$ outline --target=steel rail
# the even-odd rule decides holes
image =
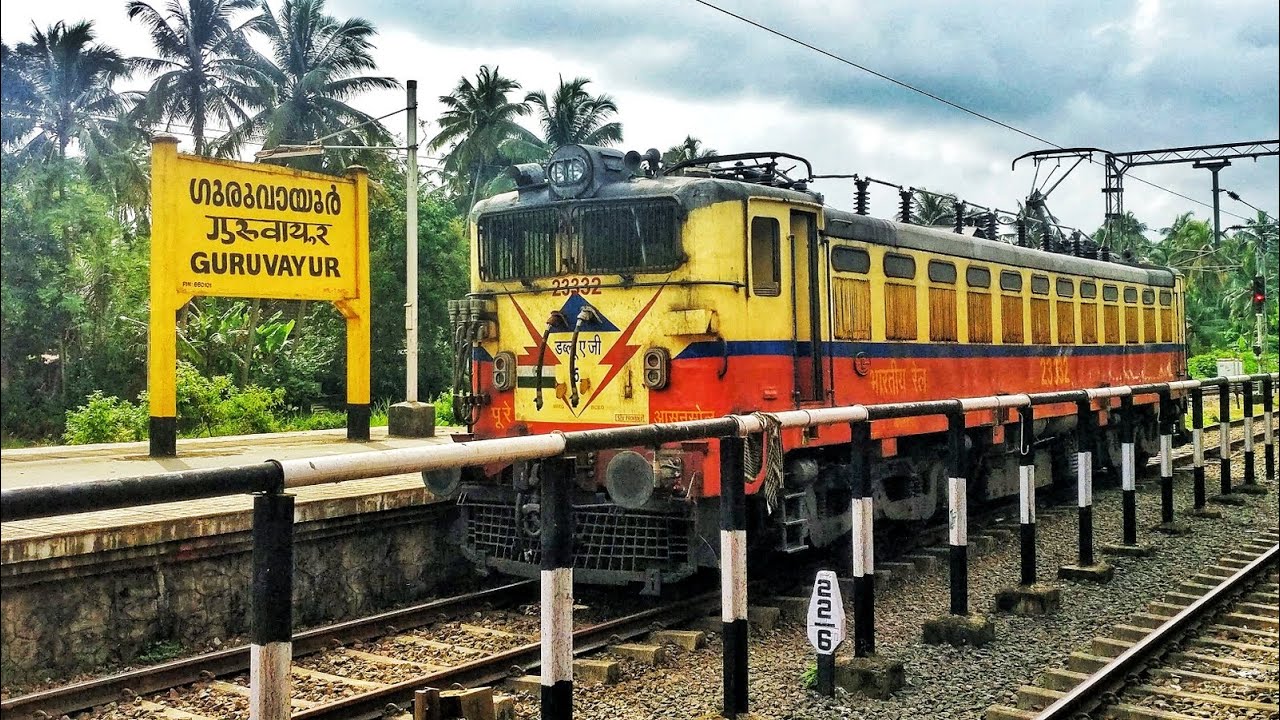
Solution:
[[[533,642],[461,665],[411,678],[384,688],[348,697],[327,704],[292,713],[291,720],[370,720],[383,717],[388,704],[406,702],[412,698],[414,691],[428,687],[447,688],[455,684],[472,687],[496,683],[511,676],[514,668],[526,673],[540,665],[541,642]],[[666,627],[702,615],[712,603],[719,603],[719,590],[658,608],[650,609],[573,631],[573,650],[575,656],[589,654],[609,645],[647,633],[657,627]]]
[[[0,702],[0,709],[6,714],[43,712],[50,717],[58,717],[120,700],[127,690],[139,695],[165,690],[197,681],[208,675],[223,676],[245,671],[249,668],[250,649],[247,644],[174,661],[12,698]],[[344,644],[385,634],[388,626],[407,629],[433,622],[439,614],[467,610],[483,604],[511,604],[526,596],[537,598],[538,581],[525,580],[482,591],[432,601],[410,607],[300,632],[293,636],[293,649],[296,657],[325,649],[335,640]]]
[[[1126,676],[1144,665],[1166,650],[1171,642],[1187,630],[1218,609],[1222,604],[1236,595],[1237,591],[1260,574],[1280,556],[1280,543],[1272,547],[1140,640],[1108,664],[1094,673],[1036,716],[1036,720],[1069,720],[1090,711],[1099,704],[1104,694],[1114,692],[1123,686]]]

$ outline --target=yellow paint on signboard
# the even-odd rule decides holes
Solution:
[[[160,135],[153,140],[152,171],[151,319],[148,358],[152,456],[176,455],[176,314],[193,296],[212,296],[333,301],[347,320],[347,348],[348,438],[368,439],[370,310],[368,252],[367,171],[352,167],[344,178],[272,166],[211,159],[177,153],[177,139]]]

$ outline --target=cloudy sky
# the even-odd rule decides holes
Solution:
[[[1032,186],[1034,169],[1028,162],[1011,171],[1012,158],[1047,145],[887,82],[690,0],[328,0],[333,15],[367,17],[380,29],[376,58],[384,75],[418,80],[426,137],[435,133],[436,99],[484,63],[497,66],[528,89],[553,89],[559,75],[590,77],[594,91],[612,94],[619,107],[628,149],[668,148],[689,133],[721,152],[779,149],[809,157],[818,173],[855,173],[958,195],[975,203],[1012,209]],[[1236,0],[1232,2],[1063,0],[1041,2],[926,0],[913,3],[711,0],[726,9],[1061,146],[1098,146],[1116,151],[1269,139],[1280,137],[1280,33],[1275,0]],[[146,34],[124,17],[124,2],[105,0],[4,1],[2,35],[8,44],[23,40],[35,24],[85,17],[96,21],[103,39],[130,54],[148,54]],[[1102,169],[1082,165],[1052,194],[1049,206],[1065,223],[1092,230],[1103,220]],[[1278,204],[1277,158],[1237,162],[1222,173],[1222,185],[1275,216]],[[1156,229],[1187,210],[1208,218],[1209,208],[1129,179],[1125,206]],[[1178,165],[1135,169],[1132,174],[1206,203],[1211,201],[1208,171]],[[364,110],[379,115],[404,105],[399,93],[378,93],[357,101]],[[852,182],[823,180],[816,187],[837,207],[851,206]],[[885,191],[873,195],[872,214],[891,215],[893,202]],[[1223,197],[1223,211],[1251,217],[1248,207]],[[1224,227],[1242,220],[1224,213]]]

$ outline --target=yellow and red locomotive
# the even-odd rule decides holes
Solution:
[[[806,181],[788,177],[778,162],[809,163],[781,152],[715,158],[662,170],[657,156],[575,145],[559,148],[547,164],[512,167],[518,190],[479,202],[471,213],[471,294],[451,305],[455,334],[455,407],[476,439],[826,406],[951,398],[1160,381],[1185,377],[1183,279],[1170,269],[1097,260],[860,215],[827,207]],[[716,564],[719,463],[715,441],[585,454],[576,458],[575,572],[583,582],[663,584]],[[847,425],[781,432],[782,461],[747,485],[754,542],[784,553],[827,544],[848,531],[848,486],[840,479],[850,437]],[[530,577],[538,573],[537,471],[517,463],[430,483],[437,494],[458,497],[463,548],[478,565]],[[923,520],[936,514],[944,501],[944,417],[877,421],[872,426],[876,515],[894,520]],[[994,498],[1017,493],[1017,449],[1004,429],[1015,417],[987,412],[967,416],[976,497]],[[1037,410],[1037,478],[1074,473],[1073,405]],[[1149,451],[1155,436],[1153,407],[1143,403],[1138,443]]]

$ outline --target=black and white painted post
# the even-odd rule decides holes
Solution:
[[[541,720],[571,720],[573,713],[573,532],[572,496],[574,461],[562,458],[543,460],[539,468],[540,496],[541,566],[540,582],[541,658],[540,670],[541,686]]]
[[[1132,394],[1127,394],[1121,397],[1120,424],[1122,467],[1121,471],[1122,481],[1122,510],[1123,516],[1122,543],[1127,546],[1137,545],[1136,496],[1136,464],[1135,441],[1135,423]]]
[[[723,716],[731,719],[748,712],[748,609],[746,555],[747,547],[744,472],[744,440],[735,435],[720,438],[720,489],[721,531],[720,566],[722,598],[723,686],[724,695]]]
[[[254,495],[252,535],[252,616],[250,656],[250,692],[249,703],[251,720],[286,720],[290,717],[291,653],[294,496],[275,492]]]
[[[1263,403],[1264,438],[1264,467],[1266,479],[1273,482],[1278,480],[1276,472],[1275,437],[1273,407],[1273,378],[1268,374],[1262,379]]]
[[[1096,437],[1094,428],[1097,418],[1090,399],[1077,400],[1077,469],[1078,531],[1078,566],[1089,567],[1094,565],[1093,518],[1093,467],[1092,452]]]
[[[1232,489],[1230,443],[1230,382],[1225,380],[1219,385],[1219,423],[1220,445],[1220,490],[1222,495],[1227,496],[1231,495]]]
[[[1243,421],[1244,435],[1244,462],[1243,485],[1256,485],[1253,421],[1254,417],[1254,402],[1253,392],[1254,384],[1252,379],[1243,380],[1244,417]]]
[[[1035,585],[1037,572],[1036,563],[1036,501],[1034,433],[1034,406],[1026,405],[1018,408],[1020,434],[1019,441],[1019,495],[1020,517],[1020,581],[1023,586]]]
[[[1203,390],[1202,386],[1196,386],[1192,391],[1192,432],[1193,454],[1193,504],[1195,512],[1204,512],[1206,505],[1206,496],[1203,435]]]
[[[1166,385],[1159,392],[1159,453],[1161,496],[1161,522],[1168,529],[1172,529],[1174,521],[1174,485],[1172,452],[1176,413],[1170,390]]]
[[[950,577],[950,614],[955,615],[968,615],[967,516],[967,496],[965,430],[965,421],[963,411],[958,409],[948,413],[948,510]]]
[[[850,505],[852,546],[851,550],[853,586],[853,625],[855,657],[866,657],[875,653],[874,607],[874,524],[871,473],[871,438],[869,422],[855,422],[850,424],[851,434],[851,455],[852,495]]]

